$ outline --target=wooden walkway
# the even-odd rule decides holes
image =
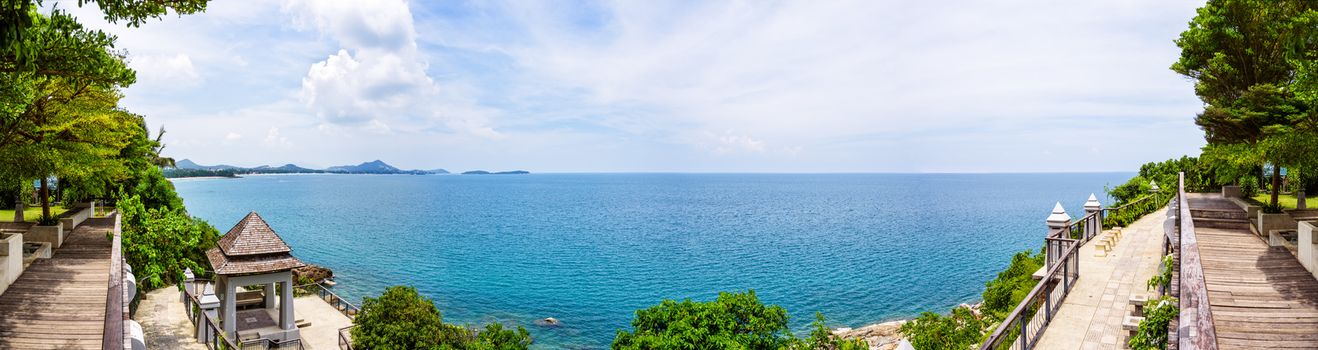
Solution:
[[[1219,349],[1318,349],[1318,282],[1290,252],[1280,247],[1271,247],[1248,229],[1248,223],[1238,221],[1245,214],[1238,206],[1216,194],[1188,194],[1187,198],[1194,213],[1196,232]]]
[[[101,349],[105,321],[111,250],[111,240],[107,238],[107,232],[114,229],[114,218],[88,220],[67,235],[61,248],[55,249],[52,258],[35,261],[4,294],[0,294],[0,349]]]

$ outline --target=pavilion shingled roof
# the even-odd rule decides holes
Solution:
[[[276,272],[304,266],[306,265],[291,255],[291,250],[257,213],[251,212],[221,238],[216,246],[205,253],[215,272],[222,275],[243,275]]]

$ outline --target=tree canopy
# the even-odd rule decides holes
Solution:
[[[1318,110],[1313,88],[1312,68],[1318,56],[1318,3],[1304,0],[1210,0],[1189,23],[1189,27],[1175,42],[1182,50],[1180,58],[1170,67],[1176,72],[1195,80],[1195,92],[1206,105],[1196,119],[1209,144],[1204,153],[1231,165],[1228,169],[1253,168],[1268,163],[1274,164],[1272,202],[1276,202],[1280,184],[1280,167],[1313,167],[1311,154],[1318,149],[1315,137],[1315,114]]]
[[[614,349],[868,349],[862,341],[849,341],[836,338],[824,324],[823,316],[818,314],[810,338],[803,340],[792,335],[788,326],[789,314],[780,306],[763,304],[752,290],[744,293],[721,293],[715,301],[706,302],[664,300],[658,305],[637,311],[631,331],[619,330],[612,345]]]
[[[508,329],[498,323],[492,323],[479,330],[443,322],[441,314],[433,301],[419,294],[412,286],[394,286],[386,289],[379,298],[364,298],[362,312],[353,320],[355,327],[351,329],[354,347],[373,350],[414,349],[495,350],[526,350],[532,341],[525,328]]]

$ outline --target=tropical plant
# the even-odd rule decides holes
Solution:
[[[189,216],[182,210],[165,207],[147,208],[139,196],[135,195],[118,201],[117,208],[121,216],[123,249],[125,258],[140,281],[139,286],[144,292],[175,284],[183,280],[183,270],[204,271],[209,270],[205,251],[215,246],[219,238],[219,232],[203,220]]]
[[[1168,345],[1168,326],[1171,320],[1178,317],[1179,309],[1176,298],[1168,297],[1164,297],[1146,302],[1143,308],[1144,312],[1144,319],[1140,323],[1137,330],[1129,339],[1127,345],[1134,350],[1166,350]]]
[[[950,315],[945,316],[930,312],[925,312],[915,319],[903,324],[901,330],[913,347],[920,349],[966,349],[982,341],[987,328],[990,324],[982,318],[975,315],[970,309],[963,307],[957,307],[952,310]]]
[[[525,350],[531,343],[531,337],[524,328],[509,329],[498,323],[488,324],[481,330],[444,323],[441,314],[432,300],[420,295],[414,288],[406,286],[388,287],[379,298],[364,297],[362,310],[353,321],[355,326],[351,331],[354,348],[375,350],[432,349],[479,350]]]
[[[1169,286],[1172,279],[1173,265],[1173,256],[1169,254],[1163,257],[1162,262],[1160,265],[1159,272],[1150,278],[1146,283],[1147,289],[1153,290],[1151,289],[1165,288]]]

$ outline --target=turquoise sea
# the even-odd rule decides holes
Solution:
[[[522,324],[532,332],[538,348],[606,348],[619,328],[628,328],[634,312],[666,298],[712,300],[719,291],[755,290],[763,301],[787,308],[796,329],[804,329],[818,310],[835,326],[854,326],[912,316],[927,309],[943,312],[962,302],[976,302],[984,284],[1006,265],[1014,252],[1042,247],[1045,217],[1057,200],[1075,217],[1090,192],[1102,195],[1104,187],[1123,183],[1131,173],[1069,173],[1065,174],[542,174],[518,175],[314,175],[251,176],[238,179],[185,179],[174,182],[191,213],[207,220],[224,233],[250,210],[259,212],[304,261],[333,268],[339,293],[356,302],[395,284],[411,284],[436,301],[447,321],[477,324],[494,321]],[[562,319],[562,327],[536,327],[531,321],[546,317]]]

